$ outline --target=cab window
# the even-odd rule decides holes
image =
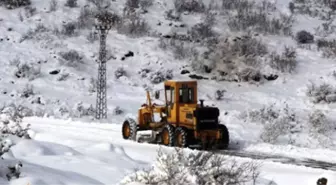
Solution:
[[[193,103],[194,101],[194,93],[193,88],[183,87],[179,89],[179,103]]]

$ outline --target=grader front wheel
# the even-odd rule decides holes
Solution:
[[[230,141],[229,137],[229,133],[227,127],[224,125],[219,125],[219,127],[221,134],[221,139],[220,143],[218,147],[218,149],[227,149]]]
[[[122,127],[122,134],[124,139],[127,139],[136,140],[137,125],[135,120],[131,119],[126,119],[123,124]]]

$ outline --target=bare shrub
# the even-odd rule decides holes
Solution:
[[[60,55],[62,60],[61,61],[66,65],[70,67],[78,67],[78,65],[84,64],[83,57],[83,56],[79,54],[76,50],[69,50],[71,51],[64,52],[60,52],[59,55]]]
[[[336,98],[332,98],[336,95],[336,91],[335,87],[331,86],[330,84],[324,83],[317,85],[315,83],[311,82],[311,83],[307,85],[307,90],[306,92],[307,96],[311,98],[314,103],[318,103],[325,102],[329,103],[336,102]]]
[[[150,27],[147,22],[143,19],[138,14],[134,13],[135,14],[124,16],[117,28],[118,33],[128,35],[126,36],[135,37],[140,37],[145,36],[149,34]]]
[[[200,0],[175,0],[174,3],[175,11],[181,13],[186,12],[197,13],[204,12],[206,8],[205,7],[204,3]]]
[[[188,31],[190,35],[193,40],[202,40],[208,38],[215,37],[216,35],[212,28],[215,23],[215,14],[209,13],[207,13],[203,21],[202,22],[195,25]]]
[[[183,41],[172,38],[171,39],[167,38],[160,38],[159,43],[159,48],[163,49],[164,50],[171,50],[173,54],[175,59],[180,59],[180,60],[192,57],[197,51],[189,45],[185,45],[187,44]]]
[[[86,0],[89,2],[95,5],[98,10],[100,11],[100,10],[109,8],[111,5],[111,1],[107,0]]]
[[[89,88],[90,89],[88,89],[90,93],[92,93],[96,92],[97,88],[97,79],[96,79],[92,77],[90,79]]]
[[[141,9],[145,11],[147,11],[149,7],[151,7],[153,5],[153,1],[155,0],[140,0],[140,3],[139,1]]]
[[[35,92],[34,91],[34,86],[30,84],[26,84],[26,86],[22,89],[21,89],[20,93],[20,97],[23,98],[28,98],[35,95],[37,93]]]
[[[224,96],[224,93],[227,91],[225,90],[216,90],[215,93],[215,99],[218,100],[222,100]]]
[[[122,67],[121,67],[117,68],[117,69],[114,74],[115,74],[115,78],[118,79],[123,76],[126,76],[127,74],[126,70]]]
[[[332,123],[327,117],[321,110],[315,110],[309,114],[308,119],[309,126],[312,133],[315,133],[324,135],[331,132],[334,128]]]
[[[177,12],[172,9],[171,9],[165,12],[165,18],[168,20],[176,21],[180,21],[181,19],[181,13]]]
[[[13,9],[25,6],[31,5],[31,1],[29,0],[0,0],[0,5],[4,5],[7,9]]]
[[[296,132],[299,126],[298,121],[296,118],[296,114],[293,110],[289,108],[287,104],[283,108],[275,107],[275,103],[257,110],[253,110],[247,113],[247,117],[249,121],[256,122],[260,123],[264,125],[260,137],[264,142],[271,143],[275,143],[280,136],[284,136],[286,135],[290,136],[292,133]],[[290,139],[288,142],[292,142]]]
[[[36,8],[31,6],[26,6],[25,8],[24,6],[24,11],[26,18],[29,18],[35,15],[37,12]]]
[[[296,52],[295,48],[293,48],[285,46],[283,53],[280,55],[274,52],[271,55],[271,67],[278,70],[282,72],[287,72],[291,73],[292,72],[296,69],[297,65]]]
[[[77,22],[69,22],[67,23],[62,26],[62,30],[61,33],[62,35],[72,37],[70,36],[75,36],[77,35],[76,31],[77,27]]]
[[[336,55],[336,40],[331,40],[319,39],[318,41],[317,39],[317,44],[318,50],[321,50],[322,52],[323,57],[330,58],[334,58]]]
[[[72,8],[74,8],[78,6],[77,1],[78,0],[67,0],[65,4],[65,6]]]
[[[78,28],[92,28],[95,22],[95,18],[94,16],[96,15],[96,11],[93,10],[88,7],[82,7],[80,11],[80,14],[78,18],[77,19],[77,24]]]
[[[115,115],[119,115],[123,114],[124,111],[118,106],[116,106],[113,110],[113,114]]]
[[[81,118],[85,116],[93,117],[95,114],[95,109],[91,103],[89,106],[84,106],[83,103],[84,102],[80,102],[76,104],[73,111],[72,112],[71,116],[72,116],[76,118]]]
[[[37,24],[36,28],[32,29],[29,29],[28,32],[22,35],[19,41],[20,43],[26,40],[29,40],[34,39],[39,40],[45,37],[41,36],[42,35],[45,33],[46,33],[50,30],[49,29],[45,27],[42,23],[38,23],[40,24]]]
[[[260,40],[250,35],[244,35],[231,39],[225,37],[207,51],[200,55],[195,59],[193,60],[194,62],[192,66],[195,70],[204,70],[203,65],[207,65],[210,70],[215,69],[224,73],[220,76],[220,80],[237,81],[248,81],[255,78],[255,81],[259,81],[261,76],[259,69],[260,69],[262,63],[265,59],[265,57],[268,52],[267,46]]]
[[[57,81],[66,81],[68,79],[69,75],[69,73],[61,73],[61,74],[57,79]]]
[[[125,8],[130,9],[135,9],[140,7],[140,0],[127,0],[125,4]]]
[[[134,174],[128,176],[122,180],[121,184],[126,184],[132,182],[139,182],[151,185],[160,184],[164,185],[175,184],[198,184],[202,185],[211,184],[224,184],[237,185],[254,182],[258,181],[260,174],[260,164],[254,161],[246,162],[238,162],[232,159],[228,159],[224,156],[208,152],[196,152],[184,153],[182,149],[176,149],[172,152],[163,152],[161,148],[158,152],[157,158],[152,169],[148,169],[136,171]]]
[[[87,40],[91,43],[92,43],[98,40],[99,38],[98,33],[94,31],[90,31],[86,38],[87,38]]]
[[[262,4],[258,6],[253,3],[251,3],[246,0],[233,2],[232,0],[225,2],[224,0],[222,6],[224,9],[233,8],[237,13],[233,14],[229,16],[228,24],[231,30],[236,31],[242,31],[251,30],[262,33],[267,34],[271,34],[280,35],[278,34],[291,35],[291,28],[294,21],[293,16],[290,16],[280,13],[279,16],[270,16],[269,13],[275,10],[275,5],[264,0]]]
[[[52,11],[56,11],[58,7],[58,4],[56,0],[51,0],[49,6],[49,11],[54,12]]]
[[[173,77],[173,70],[169,69],[165,70],[166,69],[160,69],[156,71],[151,73],[149,77],[150,81],[154,84],[158,84],[166,80],[171,80]]]
[[[297,42],[301,44],[305,44],[314,42],[314,36],[310,33],[304,30],[300,31],[296,33],[296,38],[295,38]]]
[[[11,65],[12,65],[16,66],[16,70],[14,71],[14,75],[18,78],[28,78],[30,81],[35,79],[41,76],[41,70],[39,66],[37,66],[30,64],[22,62],[19,58],[17,58],[11,61]]]

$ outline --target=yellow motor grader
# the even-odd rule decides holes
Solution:
[[[157,105],[152,103],[149,90],[147,93],[147,103],[142,105],[138,112],[138,116],[137,120],[128,117],[123,123],[122,128],[122,135],[124,139],[137,140],[140,142],[144,142],[162,144],[167,146],[186,147],[201,147],[204,149],[226,149],[229,144],[229,133],[227,128],[225,125],[219,124],[219,109],[215,107],[204,106],[204,100],[200,100],[199,105],[197,99],[197,81],[179,81],[169,80],[164,82],[164,105]],[[137,136],[138,131],[151,131],[151,134]],[[154,119],[155,114],[159,114],[160,120],[156,121]],[[159,99],[160,94],[158,90],[155,94],[155,98]]]

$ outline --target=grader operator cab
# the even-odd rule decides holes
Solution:
[[[124,139],[138,140],[138,142],[145,142],[162,144],[167,146],[188,147],[201,147],[204,149],[214,148],[219,149],[227,149],[229,142],[229,134],[226,126],[218,123],[219,111],[218,107],[205,107],[202,99],[198,105],[197,85],[197,81],[176,81],[170,80],[164,82],[164,93],[165,105],[159,105],[153,104],[149,93],[147,90],[147,104],[143,104],[138,111],[138,116],[137,120],[129,118],[124,121],[122,128],[122,134]],[[151,134],[147,135],[141,135],[137,136],[138,131],[151,131]],[[154,118],[154,114],[160,114],[160,120],[155,122]],[[155,93],[155,98],[159,99],[159,93]]]

